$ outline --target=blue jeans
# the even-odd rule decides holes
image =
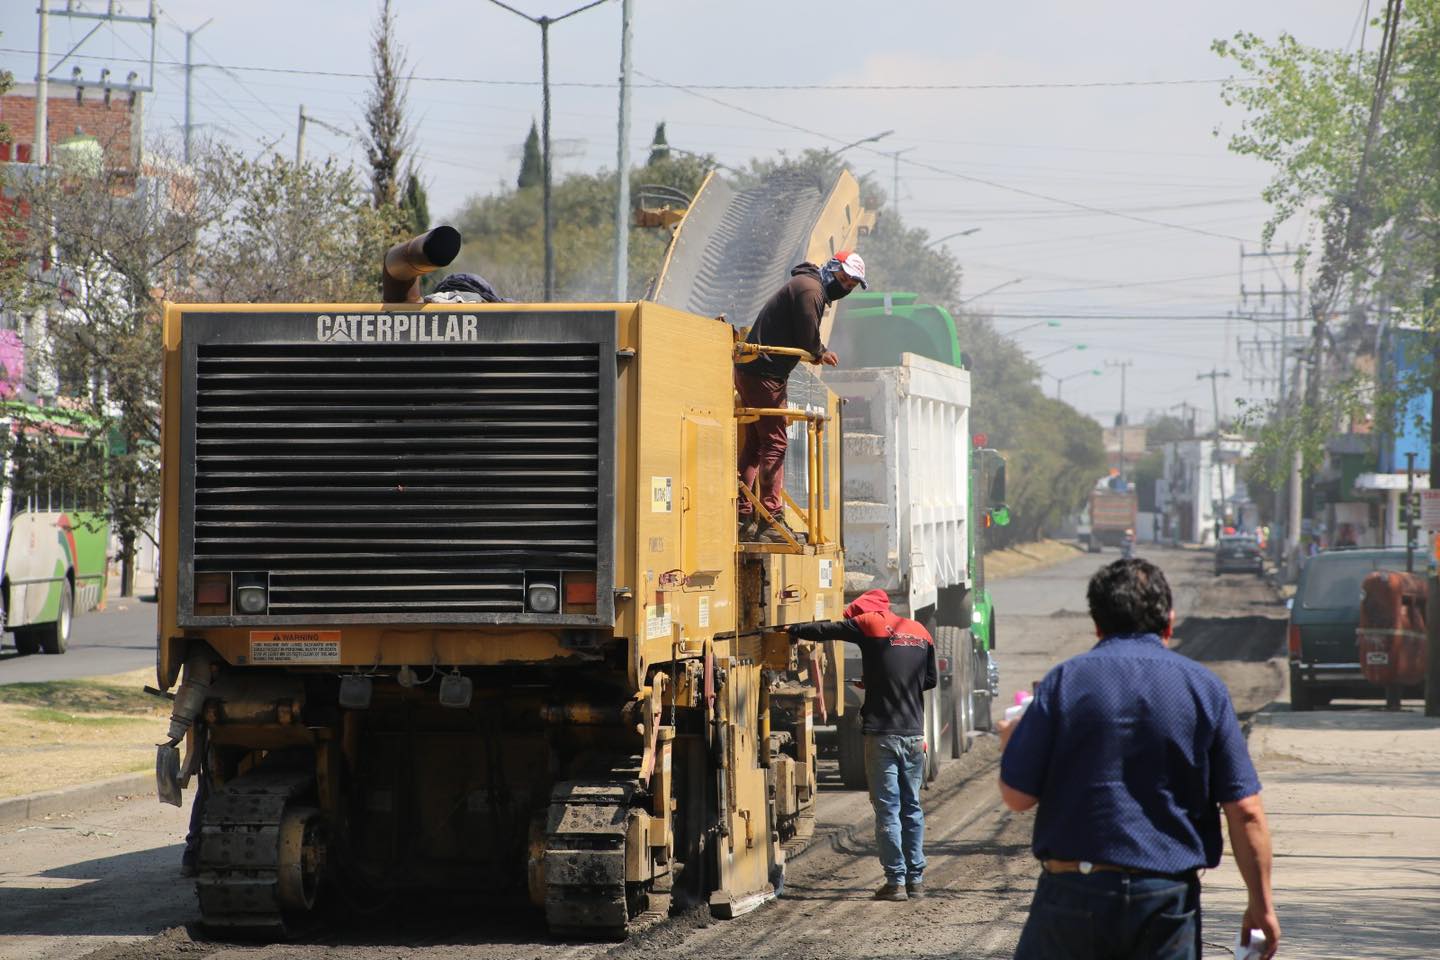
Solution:
[[[920,792],[925,758],[922,736],[866,735],[864,739],[864,753],[870,797],[875,816],[875,836],[880,858],[887,882],[900,884],[921,882],[926,863],[923,852],[924,816],[920,801]]]
[[[1200,884],[1198,878],[1187,880],[1109,872],[1087,874],[1041,874],[1014,960],[1201,960]]]

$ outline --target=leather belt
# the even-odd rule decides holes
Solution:
[[[1164,873],[1136,868],[1078,860],[1059,860],[1047,859],[1040,862],[1045,873],[1056,874],[1078,873],[1086,876],[1096,872],[1114,872],[1147,877],[1160,877],[1184,881],[1193,880],[1196,876],[1195,870],[1176,874]]]
[[[1045,872],[1055,874],[1079,873],[1087,875],[1093,872],[1106,872],[1139,873],[1144,872],[1137,869],[1114,865],[1078,860],[1051,860],[1041,860],[1041,865]]]

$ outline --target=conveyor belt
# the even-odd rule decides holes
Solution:
[[[781,172],[755,186],[740,190],[714,176],[707,180],[677,230],[673,246],[655,292],[655,301],[699,315],[724,315],[735,326],[749,326],[766,299],[787,280],[791,267],[804,260],[828,194],[813,177]]]

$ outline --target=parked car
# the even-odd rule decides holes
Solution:
[[[1238,571],[1263,575],[1264,571],[1263,556],[1258,541],[1253,535],[1243,534],[1223,535],[1216,545],[1214,557],[1214,571],[1217,576],[1226,572]]]
[[[1303,568],[1291,606],[1288,638],[1291,708],[1300,712],[1327,705],[1334,698],[1385,699],[1385,688],[1365,680],[1360,663],[1356,633],[1360,620],[1364,577],[1377,570],[1405,570],[1404,548],[1371,548],[1326,550],[1311,558]],[[1401,688],[1404,696],[1423,696],[1423,690],[1416,686]]]

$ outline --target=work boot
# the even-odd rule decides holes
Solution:
[[[874,899],[882,901],[901,902],[909,899],[905,886],[898,883],[888,881],[874,892]]]
[[[926,896],[924,885],[922,880],[914,880],[906,883],[906,892],[909,899],[922,899]]]
[[[789,530],[781,522],[777,520],[770,525],[756,537],[757,542],[764,543],[789,543],[781,532],[781,529]],[[791,536],[795,538],[798,542],[803,542],[800,537],[791,532]]]
[[[755,542],[759,532],[760,520],[758,516],[752,514],[740,516],[737,538],[740,543]]]

